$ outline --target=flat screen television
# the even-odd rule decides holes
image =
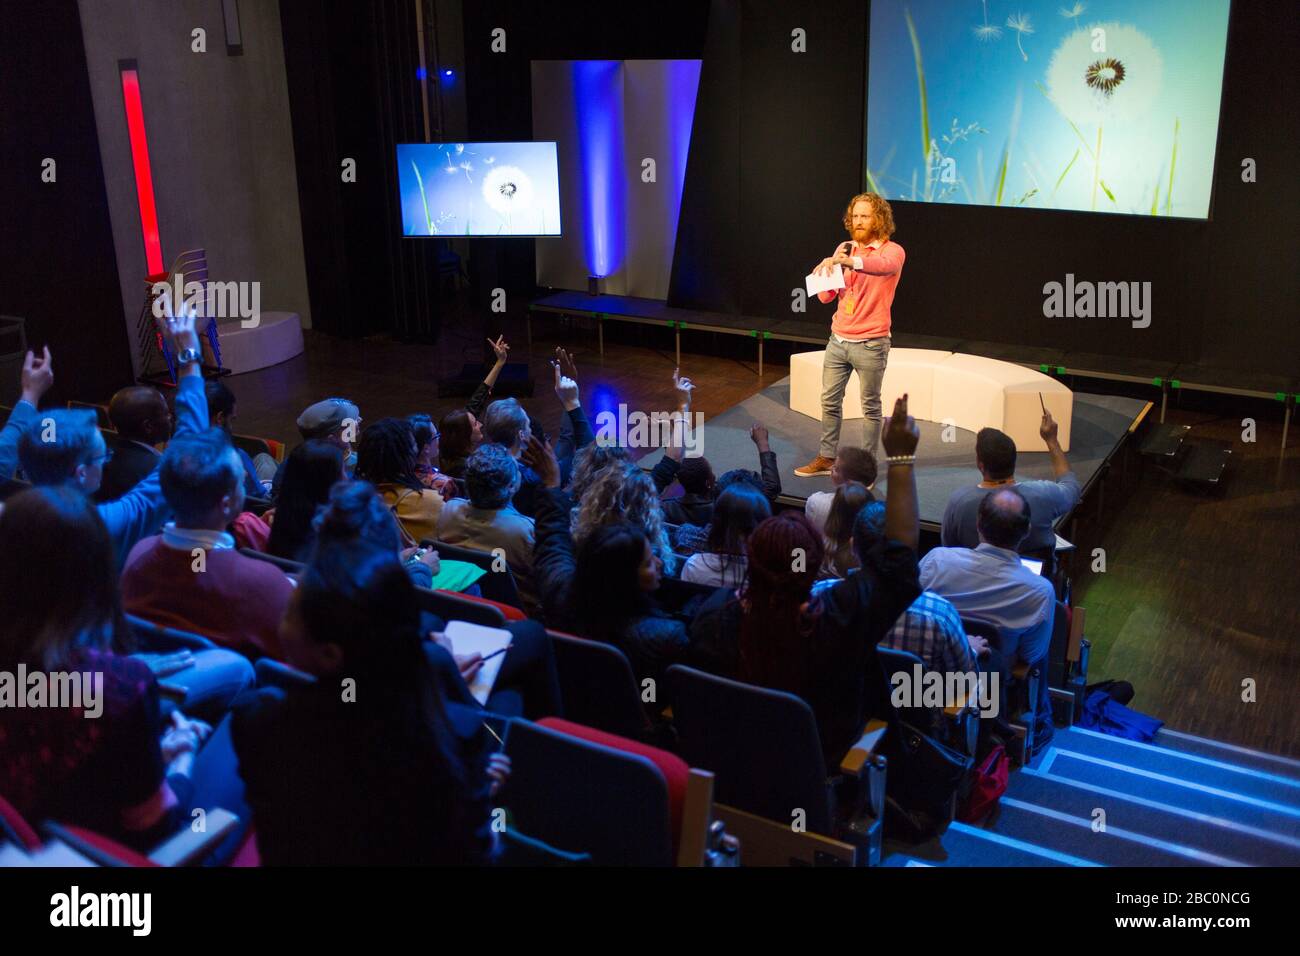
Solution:
[[[556,142],[516,142],[508,143],[481,143],[397,144],[396,151],[403,233],[407,237],[532,237],[561,235],[557,151]]]

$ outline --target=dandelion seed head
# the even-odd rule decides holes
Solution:
[[[1063,7],[1059,8],[1059,12],[1062,17],[1069,19],[1074,19],[1081,15],[1086,9],[1086,4],[1080,2],[1076,2],[1069,8]]]
[[[997,39],[1001,36],[1001,28],[994,25],[984,24],[984,25],[973,27],[972,30],[976,37],[982,42],[988,42]]]
[[[1092,50],[1092,27],[1077,29],[1065,37],[1055,51],[1046,72],[1046,85],[1049,97],[1060,112],[1074,123],[1094,124],[1138,120],[1148,115],[1161,90],[1163,67],[1163,57],[1148,36],[1131,26],[1113,22],[1100,25],[1106,31],[1107,51],[1103,57]]]
[[[1008,17],[1006,23],[1007,27],[1019,33],[1028,34],[1033,34],[1034,30],[1032,26],[1030,16],[1022,13],[1018,13]]]
[[[481,189],[484,200],[493,210],[503,214],[510,214],[532,209],[534,192],[531,180],[523,170],[513,166],[503,165],[494,167],[483,178]]]

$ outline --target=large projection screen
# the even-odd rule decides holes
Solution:
[[[973,0],[873,0],[871,5],[867,109],[866,176],[868,187],[890,199],[1205,219],[1209,218],[1230,0]]]

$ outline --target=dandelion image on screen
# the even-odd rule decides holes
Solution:
[[[1163,60],[1159,51],[1145,34],[1133,27],[1116,23],[1103,23],[1079,29],[1066,36],[1056,50],[1048,67],[1046,93],[1061,114],[1075,127],[1096,127],[1095,145],[1084,144],[1093,162],[1093,181],[1090,206],[1095,210],[1099,186],[1114,205],[1116,196],[1103,179],[1103,128],[1110,123],[1127,124],[1147,118],[1159,94],[1163,75]]]
[[[514,216],[524,213],[531,213],[534,208],[535,192],[530,178],[521,168],[509,165],[493,166],[483,179],[481,189],[484,200],[489,207],[505,217],[508,231]]]
[[[1047,91],[1052,102],[1066,118],[1077,124],[1095,124],[1128,121],[1143,118],[1148,114],[1160,91],[1163,72],[1163,58],[1148,36],[1133,27],[1110,22],[1077,30],[1066,36],[1053,55],[1047,71]],[[1097,52],[1093,31],[1104,30],[1104,51]]]

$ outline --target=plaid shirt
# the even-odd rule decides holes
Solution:
[[[923,591],[900,617],[879,645],[912,653],[918,656],[927,670],[945,673],[970,673],[976,670],[976,657],[964,632],[959,614],[949,601],[931,591]]]

